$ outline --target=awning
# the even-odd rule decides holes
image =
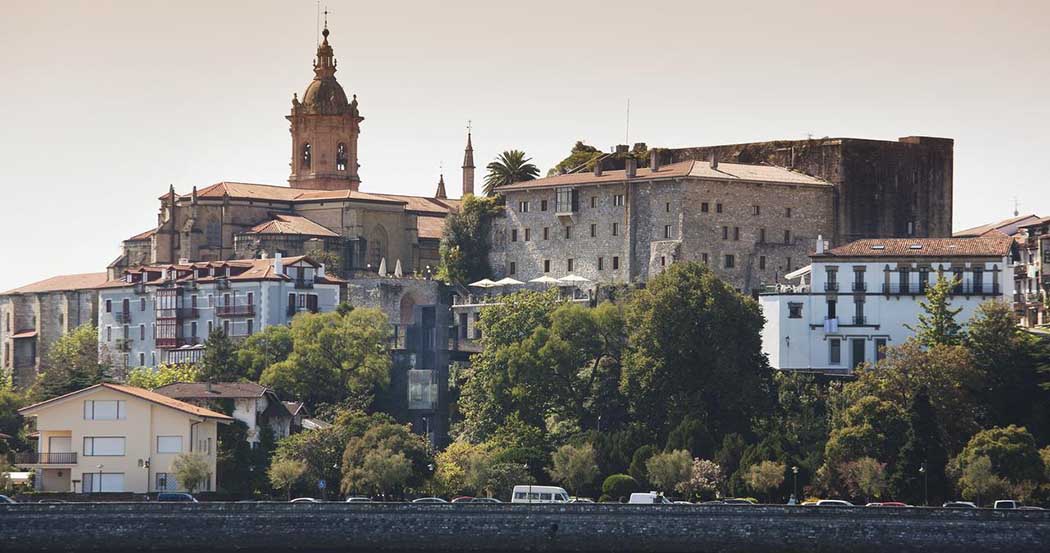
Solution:
[[[790,280],[802,277],[810,273],[812,267],[811,265],[807,265],[784,275],[784,278]]]
[[[34,338],[38,335],[36,330],[23,330],[17,332],[10,337],[13,339]]]

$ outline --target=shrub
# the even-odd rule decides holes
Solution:
[[[629,475],[623,474],[614,474],[605,479],[602,486],[603,497],[607,498],[607,500],[618,501],[628,498],[630,494],[638,491],[639,487],[638,483],[634,478]]]

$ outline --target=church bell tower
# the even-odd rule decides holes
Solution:
[[[358,190],[360,182],[357,146],[361,122],[365,119],[359,115],[356,94],[349,103],[345,92],[334,76],[337,64],[328,40],[329,34],[326,21],[314,63],[314,78],[305,91],[301,101],[293,94],[291,113],[288,117],[292,139],[291,170],[289,180],[290,187],[298,189],[339,190]]]

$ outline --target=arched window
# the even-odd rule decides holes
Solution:
[[[309,169],[311,166],[311,143],[307,143],[303,145],[302,153],[301,166],[304,169]]]
[[[345,143],[339,143],[337,147],[336,160],[336,169],[340,171],[345,171],[347,168],[347,152]]]
[[[386,249],[388,244],[388,237],[386,232],[382,225],[377,225],[373,230],[371,238],[368,243],[369,244],[370,262],[373,270],[377,269],[383,259],[387,257]]]

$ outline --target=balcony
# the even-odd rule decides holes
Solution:
[[[162,349],[175,349],[179,347],[197,345],[202,343],[202,338],[195,336],[189,337],[165,338],[158,338],[155,341],[157,348]]]
[[[852,283],[852,292],[867,292],[867,287],[866,282],[856,282],[856,281]]]
[[[198,308],[194,307],[187,307],[177,309],[177,317],[181,319],[192,319],[199,318],[199,313]]]
[[[253,304],[247,304],[245,305],[223,305],[216,307],[216,315],[220,317],[235,317],[254,316],[255,312]]]
[[[132,346],[133,340],[126,338],[119,338],[115,340],[115,347],[117,351],[126,352],[130,351]]]
[[[130,311],[114,311],[113,314],[114,320],[119,324],[127,324],[131,323],[132,317]]]
[[[867,320],[866,317],[862,316],[857,316],[855,315],[852,319],[852,321],[853,325],[858,326],[863,326],[867,324]]]
[[[825,282],[825,291],[831,292],[835,292],[839,291],[839,283],[834,281]]]
[[[52,453],[24,452],[20,452],[15,454],[15,464],[20,466],[29,465],[73,465],[77,464],[77,453],[74,452]]]
[[[294,283],[294,289],[314,289],[314,283],[312,280],[302,279],[297,279]]]

